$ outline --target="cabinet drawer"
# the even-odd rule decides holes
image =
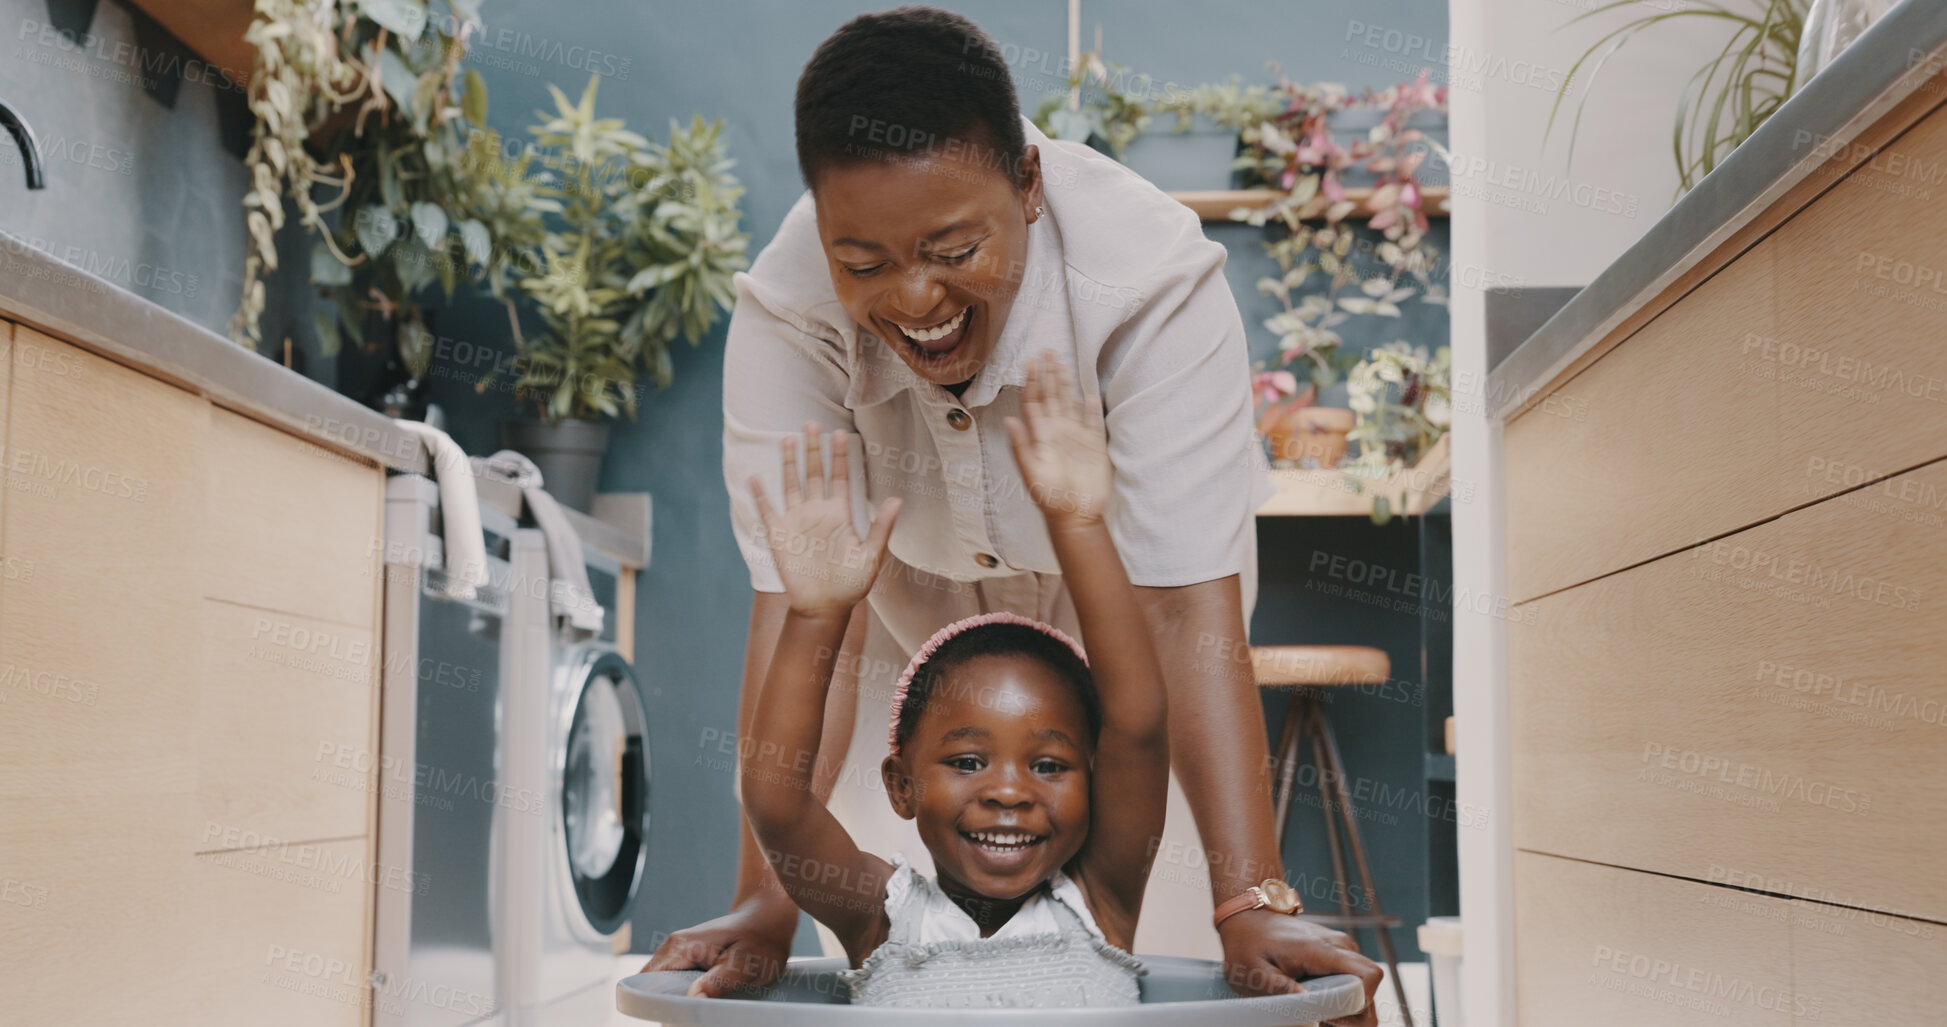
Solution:
[[[1795,986],[1808,1002],[1818,1005],[1823,1023],[1892,1024],[1939,1023],[1942,1019],[1943,980],[1947,980],[1947,927],[1882,914],[1793,900],[1791,920]]]
[[[0,794],[64,800],[80,796],[186,796],[194,786],[193,757],[187,747],[202,677],[200,553],[209,406],[197,397],[23,328],[16,328],[6,443],[7,497],[0,539],[6,553],[0,581],[0,734]],[[23,360],[25,345],[39,349],[42,358]]]
[[[366,838],[311,844],[297,844],[198,857],[192,892],[199,899],[184,929],[196,937],[200,960],[185,971],[199,986],[200,1015],[185,1024],[260,1024],[287,1027],[357,1027],[364,1022],[369,993],[368,920],[374,874],[368,874]]]
[[[1672,878],[1517,851],[1514,866],[1516,1001],[1519,1027],[1675,1027],[1737,1025],[1791,1026],[1802,1000],[1793,992],[1785,901]]]
[[[199,852],[228,847],[223,838],[249,837],[298,841],[366,835],[373,798],[373,741],[376,712],[377,638],[374,632],[284,613],[205,600],[204,664],[206,668],[197,720],[198,795],[201,819],[184,845]]]
[[[1533,602],[1532,617],[1510,622],[1509,652],[1515,845],[1522,848],[1707,880],[1754,875],[1842,896],[1834,901],[1947,919],[1947,880],[1937,870],[1947,840],[1947,749],[1947,683],[1939,671],[1947,652],[1937,610],[1947,598],[1947,532],[1898,495],[1947,495],[1947,463],[1892,479],[1890,491],[1833,498],[1740,533]]]
[[[208,596],[262,609],[288,611],[348,626],[376,626],[379,583],[376,572],[382,553],[383,471],[227,410],[213,410],[208,532],[211,561]]]
[[[1947,206],[1884,168],[1939,167],[1947,160],[1947,110],[1937,111],[1894,141],[1878,165],[1860,168],[1505,428],[1509,585],[1515,600],[1533,598],[1742,528],[1859,483],[1947,455],[1947,352],[1938,343],[1939,324],[1947,312],[1947,259],[1938,242],[1947,231]]]

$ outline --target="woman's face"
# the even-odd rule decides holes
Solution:
[[[914,819],[922,840],[932,855],[942,888],[950,894],[1007,900],[1026,895],[1074,857],[1086,839],[1090,820],[1090,771],[1086,715],[1070,684],[1044,662],[1010,653],[972,657],[936,684],[907,743],[884,763],[889,796],[900,815]]]
[[[820,174],[814,193],[818,224],[838,300],[858,323],[883,340],[920,378],[943,386],[970,380],[989,359],[1019,288],[1027,256],[1029,219],[1042,198],[1037,146],[1028,145],[1021,166],[1021,192],[1013,190],[1006,169],[952,153],[889,161],[874,160],[828,168]],[[970,146],[973,154],[992,153],[986,147]]]

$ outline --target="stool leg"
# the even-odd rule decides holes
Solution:
[[[1276,752],[1276,777],[1273,784],[1275,828],[1279,843],[1281,861],[1283,856],[1288,813],[1294,781],[1296,759],[1298,754],[1300,712],[1299,695],[1294,693],[1286,708]]]
[[[1329,761],[1352,853],[1371,913],[1377,916],[1383,915],[1383,909],[1376,891],[1354,808],[1351,803],[1339,751],[1329,724],[1320,710],[1317,720],[1317,741],[1323,744],[1326,757]],[[1388,928],[1382,924],[1375,924],[1373,928],[1387,966],[1400,1007],[1405,1027],[1413,1027],[1413,1020],[1398,969],[1398,963]]]
[[[1324,722],[1324,712],[1316,695],[1306,698],[1303,720],[1303,731],[1311,743],[1316,782],[1329,851],[1333,867],[1336,899],[1342,916],[1351,916],[1353,912],[1349,897],[1349,880],[1330,792],[1330,779],[1337,772],[1330,767],[1328,752],[1323,743],[1320,729]],[[1356,929],[1348,929],[1349,933],[1357,943]]]

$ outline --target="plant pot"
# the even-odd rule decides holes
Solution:
[[[1348,447],[1346,435],[1354,425],[1354,412],[1347,408],[1311,406],[1300,406],[1269,417],[1265,434],[1270,443],[1272,460],[1292,463],[1302,467],[1336,467],[1345,456]]]
[[[583,512],[591,509],[609,433],[609,424],[601,421],[569,420],[557,423],[548,423],[535,420],[506,420],[500,422],[501,447],[520,452],[534,462],[542,474],[544,488],[560,503]]]
[[[1167,191],[1218,191],[1238,188],[1244,173],[1229,166],[1244,147],[1235,129],[1217,125],[1197,114],[1189,131],[1179,133],[1174,130],[1176,118],[1172,115],[1153,116],[1151,127],[1129,143],[1124,154],[1125,165],[1160,189]]]

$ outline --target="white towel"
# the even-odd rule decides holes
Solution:
[[[511,482],[522,489],[527,508],[544,537],[550,566],[549,592],[552,613],[566,617],[574,627],[598,634],[604,626],[604,608],[596,600],[588,583],[587,570],[580,537],[555,499],[544,490],[542,474],[532,460],[515,450],[500,450],[490,457],[472,457],[472,473],[491,476]]]
[[[429,451],[439,493],[443,522],[442,536],[446,567],[446,594],[461,599],[476,599],[476,590],[489,584],[487,559],[482,532],[477,492],[470,462],[464,451],[444,432],[423,422],[395,419],[395,423],[419,436]]]

